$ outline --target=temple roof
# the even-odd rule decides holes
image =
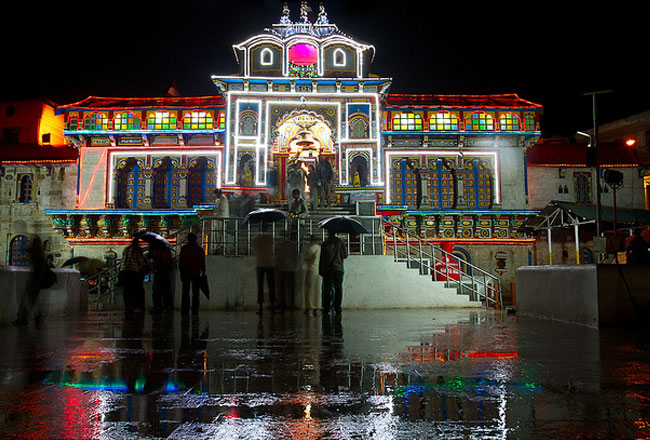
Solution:
[[[190,108],[221,107],[225,106],[225,100],[220,96],[203,96],[181,97],[136,97],[132,98],[116,97],[102,97],[90,96],[82,100],[74,103],[58,106],[56,111],[59,113],[64,110],[80,110],[103,109],[120,109],[127,108],[131,109],[170,108],[176,107],[181,108]]]
[[[461,107],[491,107],[524,108],[541,109],[542,105],[525,100],[521,98],[516,94],[482,95],[442,95],[408,94],[388,94],[385,100],[386,107],[442,107],[446,106]]]
[[[527,150],[527,164],[531,166],[570,167],[586,167],[587,153],[587,145],[575,143],[538,143]],[[641,161],[637,154],[635,149],[631,148],[619,143],[601,143],[598,148],[598,160],[601,166],[641,166]]]
[[[43,146],[33,143],[28,144],[8,145],[0,147],[0,163],[35,163],[33,164],[56,162],[75,162],[78,157],[78,151],[75,147],[69,146]]]

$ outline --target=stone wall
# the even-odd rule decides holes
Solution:
[[[71,249],[64,237],[52,229],[51,218],[45,214],[44,209],[74,209],[77,201],[77,164],[64,164],[42,165],[22,164],[10,165],[4,164],[2,168],[2,175],[0,179],[0,264],[9,264],[10,245],[13,238],[20,235],[32,236],[39,235],[44,242],[46,254],[53,254],[57,267],[69,258]],[[19,202],[20,181],[19,176],[23,174],[29,174],[33,175],[32,196],[30,201]]]

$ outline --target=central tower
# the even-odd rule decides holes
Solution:
[[[342,32],[330,21],[322,3],[315,18],[307,2],[302,1],[298,21],[292,21],[288,5],[284,5],[279,22],[263,32],[232,46],[241,69],[238,76],[212,76],[213,82],[226,99],[227,107],[224,183],[227,188],[266,191],[271,183],[269,176],[272,169],[277,173],[278,199],[284,201],[288,164],[299,161],[305,169],[320,157],[330,161],[335,174],[334,191],[339,198],[348,196],[353,184],[380,193],[383,189],[380,141],[381,98],[388,90],[392,80],[369,75],[368,68],[374,56],[374,46],[356,40]]]

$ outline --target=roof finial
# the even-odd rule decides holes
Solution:
[[[290,16],[290,12],[287,1],[283,5],[281,18],[280,19],[280,23],[283,24],[291,24]]]
[[[324,25],[329,24],[329,22],[325,8],[323,3],[320,3],[319,8],[319,12],[318,17],[316,23],[318,25]]]
[[[312,11],[307,1],[303,1],[301,2],[300,13],[300,23],[303,24],[311,24],[308,17],[308,12]]]

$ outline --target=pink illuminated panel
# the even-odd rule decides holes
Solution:
[[[302,66],[313,65],[318,62],[318,53],[317,48],[309,44],[304,43],[300,43],[293,46],[289,49],[289,62],[295,65]]]

